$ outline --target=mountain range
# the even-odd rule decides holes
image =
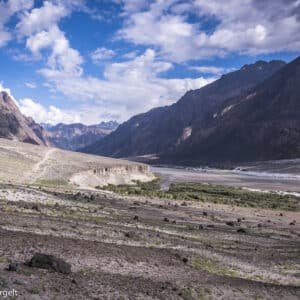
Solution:
[[[170,106],[155,108],[145,113],[137,115],[120,125],[116,122],[112,121],[89,126],[81,124],[58,124],[54,126],[47,124],[37,124],[33,119],[22,115],[14,99],[6,92],[0,92],[0,137],[26,142],[39,145],[53,146],[64,149],[118,158],[123,157],[137,159],[141,156],[156,157],[155,163],[161,163],[181,165],[225,165],[240,162],[300,158],[300,57],[288,64],[282,61],[273,61],[269,62],[259,61],[253,64],[244,66],[239,70],[229,73],[212,83],[200,89],[189,91],[177,102]]]
[[[67,150],[75,151],[81,148],[86,147],[100,140],[109,134],[117,128],[119,124],[113,120],[108,122],[102,122],[96,125],[90,125],[88,126],[80,123],[70,124],[62,124],[62,123],[55,125],[46,124],[42,124],[46,131],[46,135],[49,142],[55,147]]]
[[[44,124],[37,124],[32,118],[24,116],[19,109],[16,102],[10,94],[5,91],[0,91],[0,138],[5,138],[38,145],[51,146],[68,150],[76,151],[76,150],[90,145],[103,138],[117,128],[119,124],[114,121],[105,122],[95,125],[85,125],[80,123],[74,124],[63,124],[61,123],[56,125]]]
[[[100,141],[84,149],[84,152],[115,157],[133,157],[152,154],[159,157],[159,162],[174,164],[221,164],[235,162],[289,158],[300,157],[300,113],[299,108],[300,98],[300,75],[299,71],[300,57],[287,65],[284,61],[273,61],[269,62],[259,61],[254,64],[244,66],[239,70],[224,75],[216,81],[198,90],[189,91],[177,102],[170,106],[155,108],[146,113],[135,116],[128,121],[119,126],[117,130]]]
[[[38,145],[42,145],[49,146],[49,141],[47,140],[46,133],[42,126],[36,123],[32,118],[26,117],[21,113],[18,107],[12,97],[6,92],[2,91],[0,94],[0,137],[34,144]]]

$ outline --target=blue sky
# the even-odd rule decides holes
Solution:
[[[1,62],[0,89],[9,89],[24,114],[31,116],[38,122],[59,123],[82,122],[88,124],[113,119],[121,122],[138,113],[144,112],[156,106],[169,105],[178,100],[187,90],[199,88],[214,80],[225,73],[260,59],[266,60],[279,59],[290,61],[300,54],[300,0],[243,0],[227,0],[226,5],[220,0],[86,0],[0,0],[0,58]]]

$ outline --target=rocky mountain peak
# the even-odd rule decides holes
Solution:
[[[13,139],[38,145],[49,145],[49,144],[45,136],[45,132],[43,128],[39,125],[31,118],[29,118],[23,115],[22,114],[19,109],[11,95],[10,95],[5,91],[0,91],[0,137],[3,138]]]

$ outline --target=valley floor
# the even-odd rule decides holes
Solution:
[[[21,299],[233,299],[300,299],[300,217],[299,212],[240,207],[202,202],[175,200],[167,200],[118,195],[102,191],[77,191],[66,189],[59,190],[9,185],[0,185],[0,290],[17,290]],[[67,275],[34,268],[24,265],[36,252],[52,254],[65,260],[72,265],[72,273]],[[20,266],[18,272],[9,272],[4,269],[11,262],[18,262]]]
[[[254,165],[252,166],[243,167],[243,170],[238,169],[232,170],[213,169],[191,168],[161,167],[152,167],[152,172],[159,175],[161,179],[161,184],[163,189],[168,189],[171,183],[194,182],[214,184],[248,188],[265,191],[272,191],[293,192],[300,195],[300,160],[296,160],[293,165],[293,168],[297,168],[297,171],[288,167],[280,169],[271,168],[265,165],[259,167]]]

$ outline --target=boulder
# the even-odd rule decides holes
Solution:
[[[40,253],[36,253],[27,264],[28,266],[36,268],[41,268],[46,269],[65,274],[67,274],[71,273],[71,265],[66,262],[63,260],[52,255],[44,254]]]

